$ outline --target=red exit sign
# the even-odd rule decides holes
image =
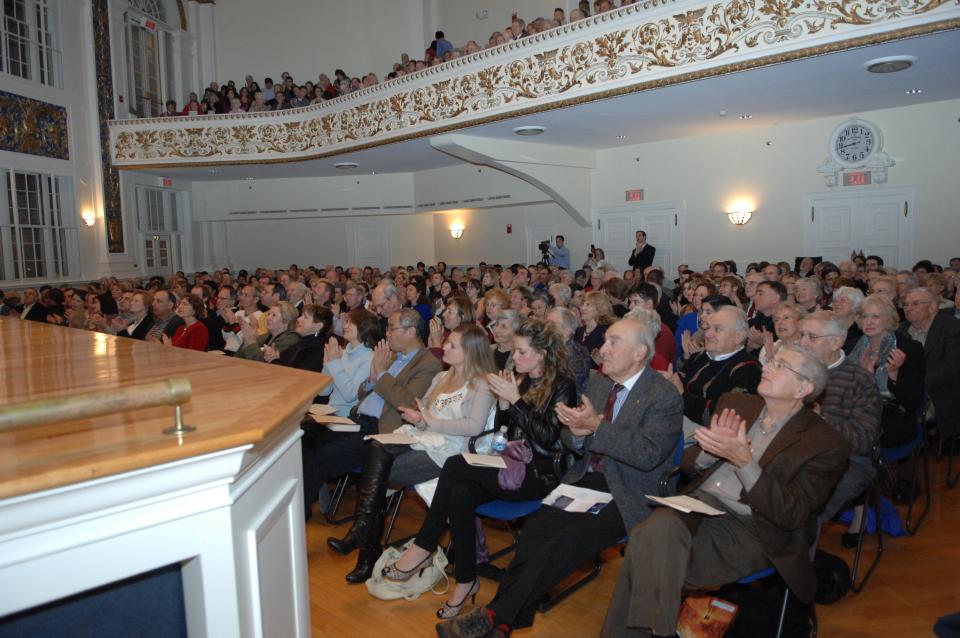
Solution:
[[[867,171],[844,173],[843,178],[843,186],[862,186],[871,184],[871,173]]]
[[[644,197],[644,189],[632,189],[630,190],[626,190],[626,202],[632,202],[643,201]]]

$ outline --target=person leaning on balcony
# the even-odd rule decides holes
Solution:
[[[267,102],[266,97],[262,91],[255,91],[253,103],[249,107],[247,112],[267,112],[272,110],[271,106]]]

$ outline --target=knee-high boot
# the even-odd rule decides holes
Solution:
[[[375,563],[382,552],[380,541],[383,529],[385,496],[387,487],[387,481],[394,458],[378,442],[372,441],[366,447],[364,459],[364,469],[358,493],[358,499],[354,521],[346,536],[341,539],[331,537],[327,539],[328,545],[337,553],[346,554],[359,546],[360,552],[355,569],[346,576],[347,581],[353,583],[363,582],[369,577]]]

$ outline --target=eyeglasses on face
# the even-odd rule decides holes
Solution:
[[[812,342],[822,338],[837,336],[836,334],[825,334],[819,335],[802,331],[798,333],[800,339],[807,339]]]
[[[810,378],[796,370],[779,357],[775,357],[769,361],[768,360],[767,366],[775,370],[781,370],[785,369],[791,372],[800,378],[808,382],[812,382]]]

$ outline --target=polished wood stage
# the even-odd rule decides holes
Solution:
[[[152,466],[240,446],[260,444],[297,413],[302,414],[316,392],[330,381],[324,376],[272,365],[266,375],[263,364],[110,336],[103,334],[0,317],[0,407],[27,401],[61,398],[72,393],[118,390],[177,377],[188,379],[192,387],[192,397],[184,406],[185,423],[198,426],[198,430],[183,438],[165,435],[161,432],[174,424],[172,406],[148,408],[0,433],[0,499]]]
[[[863,593],[851,594],[832,606],[818,606],[819,636],[827,638],[911,638],[933,636],[932,627],[937,617],[960,610],[960,545],[957,541],[957,531],[960,527],[960,485],[951,491],[945,488],[945,460],[932,458],[933,501],[929,516],[915,537],[885,538],[885,554]],[[368,595],[364,586],[348,586],[342,578],[353,566],[356,556],[340,557],[326,547],[326,536],[344,534],[348,524],[332,527],[315,514],[307,529],[312,629],[314,637],[355,637],[383,635],[395,638],[434,636],[435,612],[445,598],[430,593],[415,601],[380,601]],[[546,614],[538,614],[533,628],[514,632],[518,638],[584,638],[598,635],[622,559],[617,551],[608,552],[601,576]],[[415,498],[406,498],[394,537],[415,533],[423,517],[423,505]],[[841,525],[832,523],[825,527],[821,548],[851,561],[854,553],[840,546]],[[477,604],[489,601],[496,589],[496,582],[482,579]],[[507,532],[488,528],[488,541],[492,549],[503,546],[508,538]],[[874,540],[865,541],[865,560],[871,558]],[[349,490],[344,500],[348,509],[353,507],[354,492]]]

